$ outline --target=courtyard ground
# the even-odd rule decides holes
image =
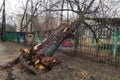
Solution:
[[[53,67],[53,69],[52,70],[47,72],[43,74],[35,75],[29,73],[24,70],[22,65],[18,64],[13,66],[13,67],[6,69],[4,69],[0,70],[0,80],[120,80],[120,75],[119,77],[120,71],[120,69],[117,69],[112,66],[110,66],[106,64],[98,63],[91,61],[87,59],[82,58],[82,57],[77,55],[75,56],[71,55],[73,54],[69,52],[64,52],[64,53],[60,51],[56,51],[53,57],[54,57],[60,60],[61,62],[62,63],[57,66]],[[27,47],[17,43],[4,42],[0,42],[0,65],[2,65],[6,64],[6,63],[11,61],[21,54],[19,53],[19,49],[22,48]]]

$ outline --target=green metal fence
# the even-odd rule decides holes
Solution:
[[[6,37],[5,35],[6,41],[10,41],[17,42],[18,40],[18,33],[14,32],[6,32]]]
[[[34,35],[34,31],[33,33],[27,32],[6,32],[5,37],[6,41],[11,42],[16,42],[27,45],[28,44],[32,44],[34,39],[35,33]],[[0,39],[1,39],[1,38],[0,37]]]

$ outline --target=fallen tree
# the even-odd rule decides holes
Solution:
[[[52,57],[54,52],[55,52],[56,48],[57,49],[64,39],[68,38],[66,37],[68,36],[74,31],[79,24],[79,20],[77,20],[70,24],[69,26],[65,24],[61,24],[61,26],[49,36],[42,42],[34,46],[33,46],[29,49],[20,49],[21,54],[20,55],[19,57],[14,60],[10,62],[2,68],[12,67],[15,64],[21,63],[27,70],[28,71],[34,74],[38,74],[40,72],[37,70],[51,70],[53,66],[57,65],[61,62],[60,61]]]

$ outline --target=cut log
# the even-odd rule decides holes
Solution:
[[[33,69],[29,66],[28,65],[23,57],[23,55],[22,55],[18,57],[20,58],[19,59],[21,63],[22,65],[23,63],[23,65],[30,73],[37,74]]]

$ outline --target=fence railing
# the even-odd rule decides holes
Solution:
[[[114,54],[114,43],[112,39],[113,38],[109,39],[105,38],[107,39],[99,39],[102,40],[98,42],[101,42],[97,44],[93,38],[80,38],[79,42],[79,46],[78,49],[79,53],[82,57],[90,59],[97,62],[105,63],[116,66],[116,67],[120,67],[120,48],[119,41],[118,39],[118,43],[117,50],[115,51],[117,51],[115,55]]]

